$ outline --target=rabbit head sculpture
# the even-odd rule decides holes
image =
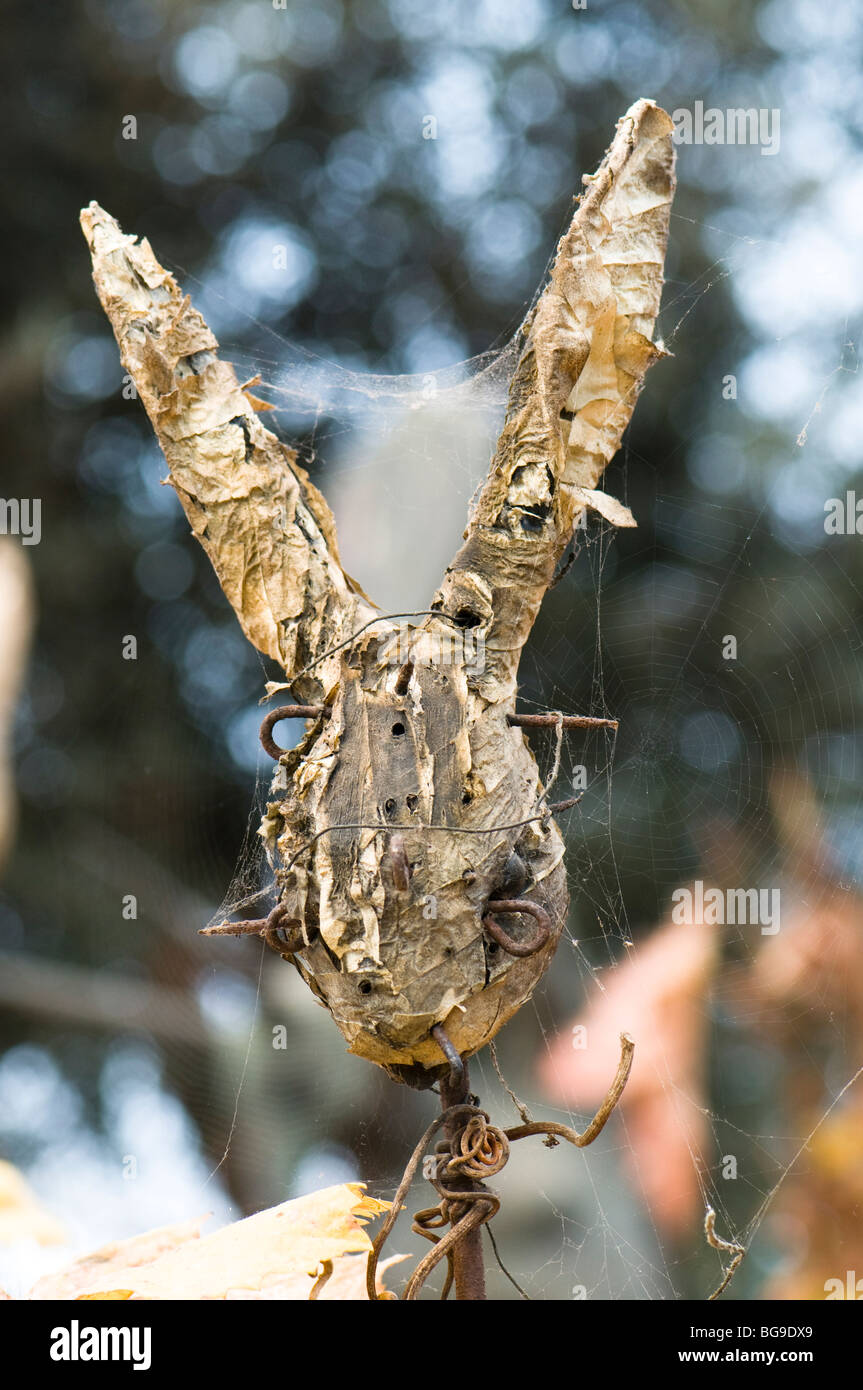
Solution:
[[[556,948],[568,905],[563,849],[515,703],[519,657],[547,588],[585,510],[592,507],[617,525],[635,524],[625,508],[597,488],[604,469],[615,454],[649,365],[665,351],[654,339],[674,181],[672,122],[652,101],[638,101],[625,116],[597,173],[590,178],[557,250],[548,281],[525,322],[504,427],[463,540],[424,618],[411,625],[382,616],[340,565],[332,513],[291,450],[265,427],[206,324],[144,242],[128,237],[96,203],[81,213],[99,296],[168,462],[170,479],[250,642],[281,666],[308,722],[300,746],[282,754],[271,738],[279,710],[265,720],[264,742],[279,760],[261,833],[275,871],[278,905],[264,922],[225,925],[212,931],[256,931],[292,962],[332,1014],[352,1050],[414,1085],[430,1085],[455,1056],[478,1051],[529,997]]]

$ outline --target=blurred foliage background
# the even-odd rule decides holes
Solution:
[[[204,558],[192,545],[139,403],[127,398],[113,338],[95,300],[77,211],[93,197],[153,246],[209,319],[228,357],[261,372],[285,436],[297,439],[335,507],[347,564],[382,602],[425,603],[458,532],[487,436],[440,428],[438,457],[412,442],[402,415],[370,433],[290,397],[290,366],[305,354],[356,372],[429,376],[508,340],[522,319],[579,189],[632,100],[649,95],[668,108],[750,107],[781,113],[781,146],[681,145],[661,328],[674,357],[654,369],[607,486],[636,512],[637,532],[591,530],[572,570],[547,598],[523,671],[525,703],[621,717],[618,743],[568,747],[566,767],[589,766],[590,790],[570,822],[571,932],[536,1000],[499,1040],[502,1072],[533,1109],[558,1116],[591,1109],[576,1080],[547,1070],[574,1018],[617,982],[620,1007],[608,1030],[629,1026],[627,1008],[653,988],[658,1053],[681,1067],[654,1066],[655,1099],[678,1097],[709,1118],[694,1135],[675,1106],[637,1112],[638,1096],[593,1150],[517,1155],[506,1172],[498,1231],[505,1260],[534,1297],[704,1297],[720,1267],[701,1235],[705,1204],[754,1245],[728,1296],[823,1296],[823,1280],[863,1266],[861,1087],[836,1099],[859,1065],[863,1028],[860,884],[861,539],[825,533],[825,502],[859,485],[863,387],[856,358],[863,304],[862,12],[849,0],[721,4],[713,0],[483,0],[469,7],[442,0],[216,0],[46,0],[7,9],[2,66],[6,168],[2,189],[4,498],[41,498],[41,543],[14,547],[30,568],[0,612],[10,648],[21,651],[33,585],[34,629],[21,695],[7,699],[15,829],[0,881],[0,1153],[22,1167],[80,1247],[212,1208],[223,1219],[353,1175],[389,1196],[431,1105],[343,1052],[340,1036],[288,968],[247,942],[202,942],[195,934],[228,892],[244,844],[254,840],[262,663],[244,642]],[[784,927],[774,939],[749,926],[726,928],[697,960],[669,948],[653,983],[622,990],[679,886],[700,878],[726,886],[782,886]],[[484,1056],[473,1083],[496,1115],[510,1104]],[[821,1146],[797,1153],[836,1100]],[[795,1163],[762,1222],[762,1203]],[[126,636],[137,637],[137,660],[122,659]],[[393,1248],[420,1250],[400,1228]]]

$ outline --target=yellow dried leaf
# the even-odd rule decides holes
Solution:
[[[136,1299],[173,1300],[222,1300],[244,1290],[261,1291],[279,1284],[286,1292],[265,1296],[308,1299],[321,1261],[336,1261],[348,1252],[366,1252],[372,1247],[363,1223],[387,1209],[388,1205],[366,1195],[362,1184],[343,1184],[319,1191],[261,1212],[197,1240],[191,1240],[145,1264],[113,1266],[78,1289],[78,1299],[121,1299],[127,1295]]]
[[[245,390],[243,392],[246,399],[256,412],[259,413],[275,410],[275,406],[271,403],[257,397],[249,391]]]
[[[153,1263],[160,1256],[200,1237],[201,1228],[208,1218],[204,1215],[187,1221],[155,1229],[125,1240],[110,1243],[80,1258],[62,1270],[48,1275],[39,1280],[30,1293],[31,1299],[44,1300],[70,1299],[80,1295],[82,1290],[93,1287],[95,1280],[108,1289],[115,1280],[116,1272]]]
[[[131,1299],[133,1295],[133,1291],[129,1290],[115,1290],[109,1293],[87,1294],[79,1295],[79,1301],[125,1301]]]
[[[367,1258],[366,1254],[346,1254],[330,1262],[333,1271],[320,1287],[316,1297],[318,1301],[368,1301],[366,1282]],[[226,1297],[231,1301],[288,1301],[309,1300],[316,1279],[304,1272],[286,1280],[281,1278],[265,1283],[259,1290],[239,1289],[231,1290]],[[376,1283],[378,1294],[386,1293],[383,1276],[388,1268],[407,1259],[407,1255],[395,1255],[378,1263]]]

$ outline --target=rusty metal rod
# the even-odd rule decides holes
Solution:
[[[433,1026],[430,1031],[440,1047],[450,1066],[449,1085],[454,1090],[458,1090],[462,1085],[464,1079],[465,1067],[464,1061],[447,1034],[443,1024],[439,1023]],[[462,1100],[450,1103],[461,1104]]]
[[[585,716],[559,716],[553,712],[543,714],[512,714],[507,716],[507,721],[510,726],[525,728],[555,728],[560,724],[564,730],[572,729],[611,728],[616,730],[619,726],[619,720]]]
[[[456,1301],[482,1301],[486,1299],[484,1258],[482,1240],[482,1224],[478,1224],[466,1232],[456,1244],[452,1252]],[[444,1112],[453,1106],[466,1104],[469,1092],[468,1062],[461,1058],[461,1076],[454,1079],[454,1069],[440,1083],[441,1106]],[[444,1132],[452,1154],[457,1154],[459,1136],[466,1123],[465,1112],[448,1117],[444,1125]],[[472,1179],[453,1180],[453,1186],[463,1186],[464,1190],[476,1190],[478,1186]]]
[[[278,903],[266,918],[216,924],[198,930],[198,934],[209,936],[222,935],[238,936],[251,934],[260,936],[274,950],[281,954],[296,954],[309,944],[303,932],[302,925],[297,919],[290,917],[284,905]],[[286,922],[292,923],[292,929],[287,929]]]
[[[326,707],[322,705],[284,705],[269,712],[261,724],[259,736],[263,748],[274,761],[278,761],[286,750],[279,747],[273,739],[272,732],[276,724],[285,719],[293,718],[314,719],[325,713]]]

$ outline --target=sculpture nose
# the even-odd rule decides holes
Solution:
[[[411,876],[411,870],[405,846],[404,837],[397,833],[390,836],[385,857],[395,888],[405,893],[409,887]]]

